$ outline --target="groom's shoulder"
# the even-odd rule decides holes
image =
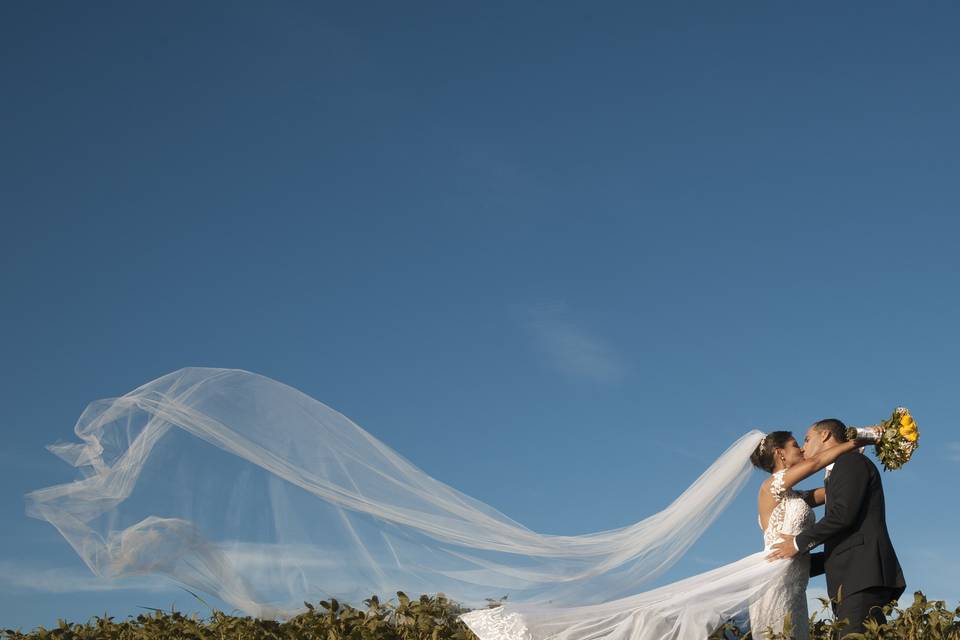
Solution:
[[[865,468],[869,461],[865,456],[856,451],[849,451],[840,455],[835,462],[835,467],[855,469]]]
[[[860,469],[868,471],[876,468],[872,461],[865,455],[855,450],[841,454],[837,459],[835,464],[840,467],[852,469]]]

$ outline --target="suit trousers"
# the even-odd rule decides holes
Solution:
[[[846,618],[849,624],[841,630],[841,636],[852,633],[863,633],[865,620],[872,619],[881,624],[885,623],[886,619],[882,611],[882,607],[897,599],[899,595],[898,590],[885,587],[873,587],[843,596],[840,602],[833,605],[834,615],[837,620]]]

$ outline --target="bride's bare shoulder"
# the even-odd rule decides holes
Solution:
[[[760,486],[759,492],[761,496],[765,494],[770,495],[771,493],[770,488],[772,481],[772,476],[763,480]]]

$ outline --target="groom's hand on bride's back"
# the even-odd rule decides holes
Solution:
[[[788,559],[798,554],[797,548],[794,543],[794,536],[787,534],[781,534],[782,541],[773,545],[771,553],[767,555],[767,560],[772,561],[780,559]]]

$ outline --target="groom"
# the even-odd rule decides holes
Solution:
[[[775,545],[769,558],[789,558],[824,543],[824,552],[811,555],[811,575],[826,574],[829,598],[835,601],[840,595],[840,602],[833,605],[836,618],[849,620],[849,626],[844,628],[843,634],[864,632],[864,621],[869,618],[884,623],[885,617],[879,608],[898,598],[905,589],[904,577],[887,531],[884,498],[880,474],[871,460],[855,450],[842,455],[825,470],[826,511],[823,518],[794,537],[782,534],[783,541]],[[807,432],[803,448],[804,456],[809,458],[846,440],[846,426],[837,419],[825,419],[814,424]]]

